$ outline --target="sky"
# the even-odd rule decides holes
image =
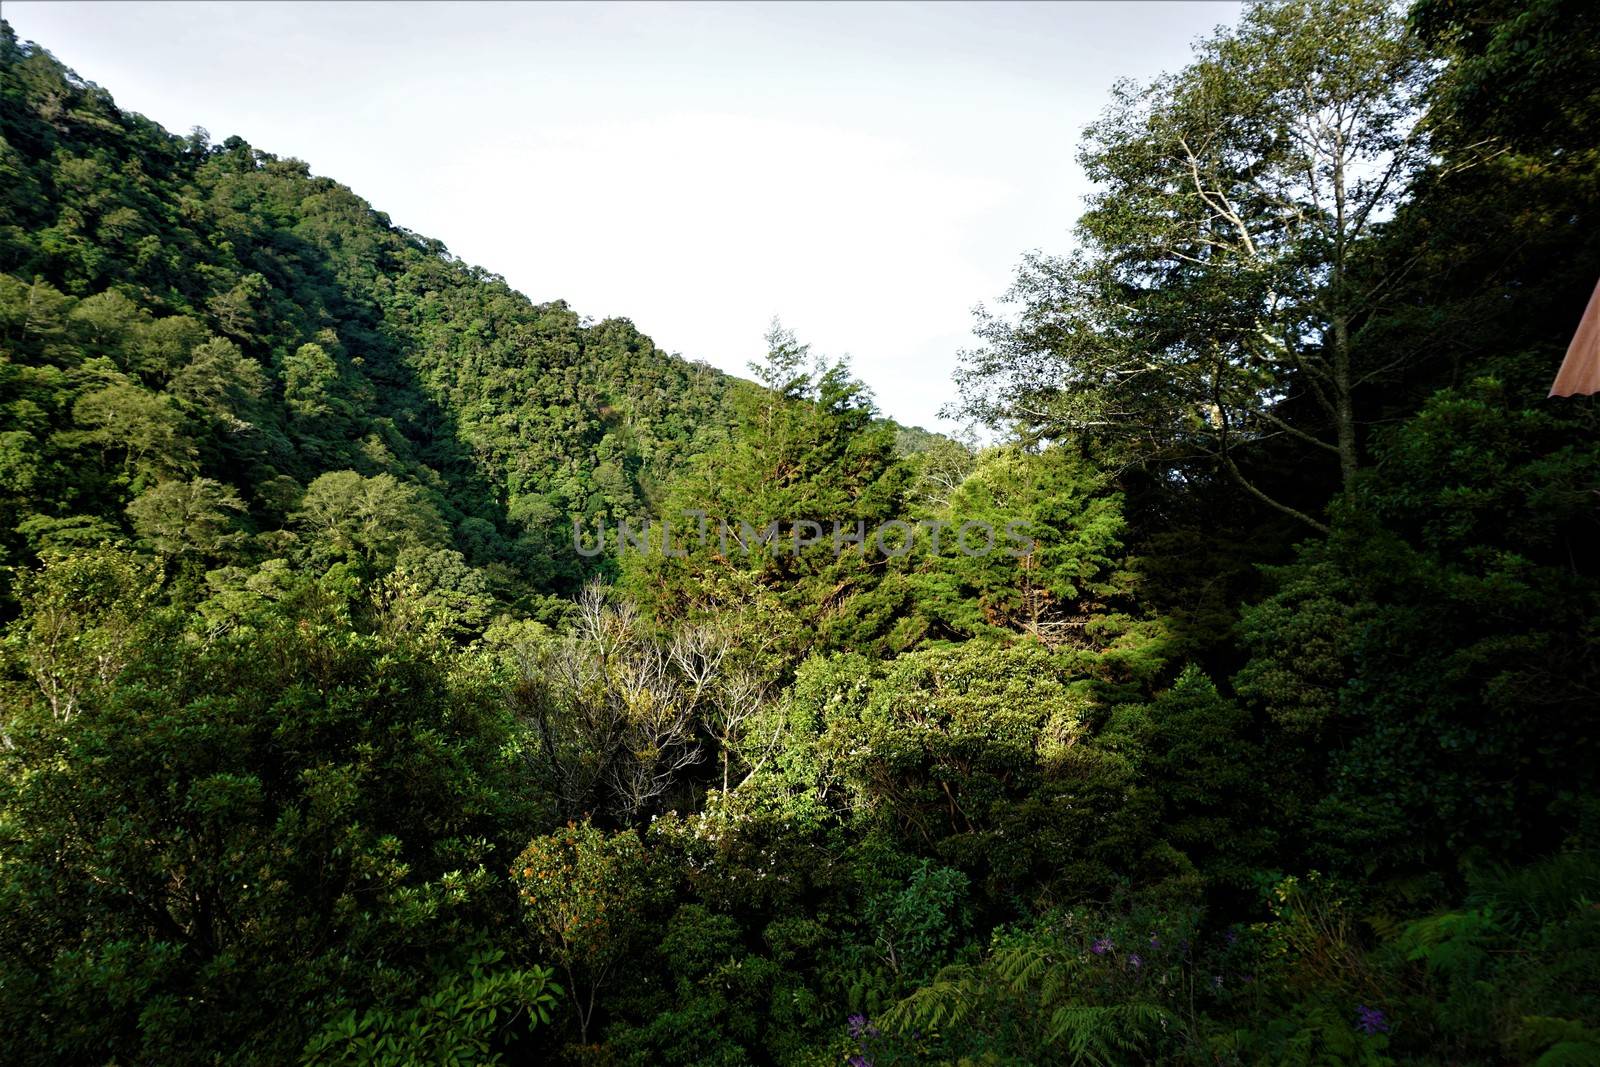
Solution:
[[[586,317],[628,317],[661,348],[744,375],[774,316],[822,355],[848,358],[885,413],[904,423],[953,430],[937,413],[956,396],[951,374],[972,338],[973,307],[1000,299],[1027,250],[1065,251],[1088,184],[1075,160],[1080,130],[1102,110],[1117,78],[1145,79],[1186,64],[1192,40],[1237,17],[1239,4],[1210,2],[766,4],[76,3],[4,0],[3,17],[118,101],[181,134],[201,125],[219,142],[232,134],[346,184],[402,227],[443,241],[456,256],[500,274],[534,301],[563,299]]]

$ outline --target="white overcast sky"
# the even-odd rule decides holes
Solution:
[[[775,4],[68,3],[4,0],[3,17],[80,74],[176,133],[203,125],[217,142],[233,134],[343,182],[406,228],[443,240],[456,255],[501,274],[535,301],[563,299],[589,317],[628,316],[661,347],[743,374],[774,314],[822,354],[848,355],[886,413],[904,422],[948,428],[935,414],[955,393],[950,378],[959,350],[971,343],[972,307],[1004,293],[1026,249],[1064,250],[1087,185],[1074,160],[1079,130],[1101,110],[1117,77],[1147,78],[1186,63],[1192,39],[1238,16],[1237,3]]]

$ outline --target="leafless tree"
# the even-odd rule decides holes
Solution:
[[[742,765],[747,781],[775,752],[783,734],[784,716],[775,712],[770,698],[771,680],[749,663],[760,654],[740,646],[735,629],[717,620],[688,623],[663,642],[648,635],[635,606],[594,583],[579,594],[569,635],[561,638],[531,638],[511,651],[517,674],[510,699],[533,736],[528,757],[548,783],[565,818],[602,810],[624,822],[636,822],[682,784],[686,771],[703,760],[703,742],[716,745],[723,793],[738,788],[733,775]]]
[[[675,635],[669,651],[671,661],[690,688],[690,701],[697,705],[705,699],[717,681],[732,646],[732,638],[727,629],[708,622],[686,624]]]
[[[527,756],[552,788],[561,816],[574,818],[591,808],[616,752],[620,749],[623,730],[615,704],[604,697],[604,680],[600,662],[576,641],[530,641],[518,645],[512,652],[517,674],[511,693],[512,708],[529,727],[534,741]]]
[[[730,763],[735,752],[745,740],[757,714],[767,702],[767,686],[764,680],[749,668],[739,668],[725,673],[712,691],[706,716],[707,726],[719,745],[722,774],[722,792],[727,793],[730,787]]]
[[[684,771],[701,759],[695,716],[695,682],[681,683],[670,652],[643,635],[636,608],[626,601],[613,601],[597,583],[580,594],[570,637],[530,641],[512,650],[518,676],[512,692],[513,705],[534,734],[531,754],[550,783],[563,815],[571,817],[602,807],[623,822],[636,821],[675,786]]]
[[[681,773],[701,759],[691,701],[673,676],[667,653],[651,642],[636,641],[608,665],[611,694],[620,701],[623,730],[623,758],[611,761],[610,778],[616,814],[627,821],[636,818],[677,783]]]

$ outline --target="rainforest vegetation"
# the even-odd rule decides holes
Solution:
[[[15,1064],[672,1064],[1600,1064],[1600,407],[1545,395],[1600,270],[1600,9],[1581,0],[1297,0],[1252,6],[1153,83],[1116,85],[1078,144],[1095,191],[1073,235],[1042,233],[1003,302],[982,313],[949,401],[983,446],[893,424],[849,371],[776,325],[748,382],[663,352],[630,324],[527,298],[288,155],[157,127],[4,26],[0,45],[0,1058]],[[814,523],[830,535],[749,553],[692,534],[699,517]],[[651,519],[673,532],[681,551],[579,553],[572,530]],[[956,529],[1021,522],[1034,551],[963,553]],[[896,553],[832,530],[905,523]]]

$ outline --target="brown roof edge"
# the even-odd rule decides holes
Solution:
[[[1550,391],[1549,397],[1583,395],[1591,395],[1600,391],[1600,283],[1597,283]]]

